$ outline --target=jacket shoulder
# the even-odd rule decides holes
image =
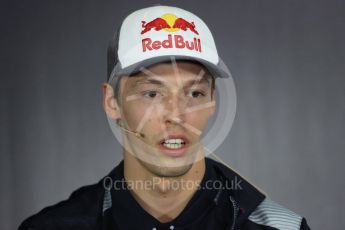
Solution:
[[[301,216],[273,201],[266,197],[260,204],[251,214],[248,219],[258,225],[270,227],[276,229],[288,229],[292,230],[309,229],[304,218]]]
[[[208,158],[207,157],[207,162],[219,169],[224,176],[231,180],[240,179],[240,185],[238,189],[235,187],[232,194],[237,202],[239,209],[242,210],[237,220],[240,226],[245,226],[245,229],[287,229],[292,230],[296,229],[301,230],[310,230],[305,219],[301,216],[273,201],[268,198],[266,194],[253,184],[243,177],[233,169],[226,165]]]
[[[84,186],[72,192],[68,199],[62,201],[56,204],[46,207],[37,213],[24,220],[19,227],[18,230],[38,230],[45,229],[43,230],[67,229],[89,229],[97,223],[97,219],[101,212],[100,212],[102,205],[103,190],[101,185],[98,183],[96,184]]]

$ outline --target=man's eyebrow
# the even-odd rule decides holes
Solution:
[[[143,84],[153,84],[162,86],[164,85],[164,81],[154,78],[144,78],[137,80],[134,84],[134,86],[137,86]]]
[[[160,79],[153,77],[149,78],[144,78],[137,80],[134,84],[135,87],[139,85],[146,84],[153,84],[161,86],[165,86],[167,81],[160,78]],[[197,77],[197,78],[185,81],[184,84],[184,85],[189,86],[201,84],[208,83],[206,84],[210,84],[210,82],[207,78],[203,77]]]
[[[189,86],[201,84],[208,83],[206,84],[210,84],[210,82],[207,78],[203,77],[198,77],[198,78],[186,81],[186,85]]]

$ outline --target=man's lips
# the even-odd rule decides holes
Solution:
[[[160,151],[169,156],[177,157],[185,154],[189,148],[190,142],[188,138],[184,135],[179,134],[175,134],[173,135],[169,135],[165,138],[159,141],[158,144],[157,144]],[[164,145],[164,142],[170,139],[180,139],[185,143],[183,144],[182,144],[180,148],[176,148],[176,149],[169,148]]]
[[[166,140],[173,139],[179,139],[183,140],[184,143],[187,144],[190,142],[188,138],[185,135],[181,134],[169,134],[168,136],[162,139],[157,143],[162,145]]]

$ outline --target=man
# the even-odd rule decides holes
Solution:
[[[103,106],[110,122],[115,122],[121,130],[124,160],[97,184],[83,187],[72,193],[69,199],[44,209],[21,224],[19,230],[28,229],[134,229],[249,229],[309,229],[304,218],[270,200],[261,192],[239,175],[225,165],[205,157],[205,153],[202,138],[208,122],[216,110],[215,80],[219,77],[224,78],[230,77],[228,72],[219,65],[220,61],[212,35],[205,23],[195,15],[179,8],[163,6],[155,6],[136,11],[128,16],[123,22],[117,36],[109,46],[108,59],[108,82],[103,85]]]

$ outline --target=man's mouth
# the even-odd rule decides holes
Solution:
[[[170,139],[166,140],[162,143],[164,147],[172,149],[177,149],[183,147],[185,145],[185,141],[182,139]]]
[[[189,140],[183,135],[169,135],[169,136],[159,142],[159,147],[162,152],[168,155],[173,156],[180,156],[187,152],[189,144]]]

